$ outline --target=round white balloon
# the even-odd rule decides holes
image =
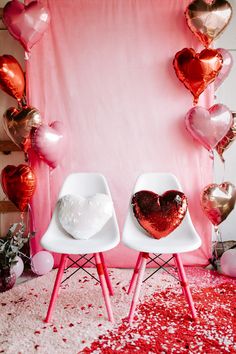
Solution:
[[[17,279],[18,278],[22,275],[22,274],[24,270],[24,264],[22,258],[18,256],[16,256],[15,260],[18,262],[12,266],[11,269],[15,274]]]
[[[113,205],[111,199],[108,195],[104,194],[96,194],[93,196],[86,198],[79,196],[71,195],[69,194],[64,196],[59,200],[58,205],[58,218],[63,228],[67,232],[72,236],[77,239],[88,239],[100,231],[108,221],[111,217],[113,212]]]
[[[220,261],[222,273],[231,277],[236,277],[236,249],[230,249],[223,253],[223,254]]]
[[[51,253],[47,251],[40,251],[34,255],[31,259],[31,268],[34,273],[38,275],[43,275],[48,273],[52,270],[54,263],[54,259]]]

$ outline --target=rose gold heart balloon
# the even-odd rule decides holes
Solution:
[[[3,119],[3,123],[5,131],[15,144],[21,148],[26,153],[31,146],[31,131],[33,127],[36,128],[42,123],[41,115],[37,109],[32,107],[27,106],[20,109],[13,107],[9,108],[4,114]]]
[[[208,47],[212,41],[218,37],[223,31],[230,21],[232,14],[232,8],[229,2],[224,0],[214,0],[210,2],[202,0],[195,0],[190,3],[185,12],[187,23],[190,29],[194,34],[202,43],[206,47]]]
[[[211,184],[205,187],[201,194],[201,198],[200,200],[203,211],[214,226],[218,226],[222,222],[224,221],[233,209],[235,204],[236,198],[236,191],[235,187],[232,183],[228,182],[224,182],[220,185],[216,184]]]
[[[180,51],[176,53],[173,63],[176,74],[178,78],[192,94],[194,97],[194,103],[197,103],[200,95],[206,88],[210,83],[214,81],[218,74],[221,69],[223,63],[223,59],[221,55],[217,50],[211,49],[206,49],[200,52],[201,53],[196,53],[194,49],[190,48],[185,48]]]
[[[187,209],[187,199],[184,193],[174,190],[166,191],[163,195],[159,195],[151,191],[138,191],[140,192],[135,193],[132,199],[132,203],[134,214],[139,224],[152,236],[157,239],[159,239],[168,235],[178,227],[182,221],[186,213]]]
[[[233,120],[233,121],[230,128],[226,134],[218,144],[217,143],[216,150],[220,156],[222,161],[224,162],[225,161],[223,155],[223,154],[230,146],[234,141],[236,138],[236,112],[232,112]]]

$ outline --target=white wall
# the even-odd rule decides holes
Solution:
[[[215,47],[218,48],[222,47],[230,51],[234,59],[234,64],[232,69],[228,77],[221,86],[216,92],[216,101],[220,103],[225,104],[231,111],[236,111],[236,0],[232,0],[228,2],[230,2],[233,8],[233,16],[229,25],[223,34],[216,43]],[[227,181],[231,182],[236,185],[236,140],[224,154],[224,156],[226,161],[225,166],[225,174],[224,171],[224,167],[218,156],[216,156],[215,167],[215,183],[221,183],[223,179]],[[223,240],[236,240],[236,206],[234,211],[233,210],[226,220],[222,223],[220,227],[222,234]]]
[[[230,24],[217,42],[215,47],[222,47],[231,51],[235,64],[228,78],[216,93],[217,101],[227,105],[232,110],[236,111],[236,0],[230,0],[234,10],[234,14]],[[7,54],[11,54],[16,57],[24,69],[24,53],[20,44],[10,36],[6,30],[0,30],[0,55]],[[236,184],[236,141],[224,155],[226,159],[226,169],[224,179]],[[222,234],[224,240],[236,240],[236,208],[221,226]],[[19,163],[23,162],[23,154],[19,151],[7,156],[1,154],[0,163],[0,171],[8,164],[18,165]],[[15,213],[5,214],[0,215],[0,228],[1,234],[7,229],[10,223],[19,219],[19,214]],[[1,118],[4,111],[11,106],[16,104],[16,101],[0,90],[0,116]],[[215,182],[221,183],[224,173],[223,165],[218,157],[216,155],[215,168]],[[2,140],[7,139],[1,121],[0,128],[0,139]],[[0,7],[2,7],[6,4],[8,0],[0,0]],[[0,187],[0,199],[6,198]]]

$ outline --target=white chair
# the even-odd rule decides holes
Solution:
[[[114,321],[109,295],[113,295],[113,292],[107,269],[104,261],[103,252],[111,249],[118,245],[120,239],[118,226],[115,213],[113,209],[113,216],[98,233],[88,240],[77,240],[72,237],[64,230],[60,224],[57,216],[58,212],[58,206],[56,206],[51,221],[47,230],[41,240],[42,247],[49,251],[62,254],[48,310],[45,322],[49,322],[51,317],[65,268],[68,259],[72,260],[72,265],[76,264],[78,267],[73,274],[79,269],[83,268],[88,273],[83,267],[89,263],[95,264],[91,261],[94,256],[101,287],[107,310],[109,321]],[[111,196],[108,185],[103,175],[95,173],[75,173],[68,176],[65,181],[60,192],[58,199],[67,194],[79,195],[85,197],[91,196],[97,193],[103,193]],[[73,261],[68,255],[81,255],[80,260],[85,258],[85,262],[80,266],[77,261]],[[85,256],[92,253],[93,254],[89,259]]]
[[[122,242],[128,247],[139,252],[139,255],[135,267],[128,291],[129,294],[136,283],[133,299],[128,318],[130,323],[132,322],[136,305],[138,300],[141,287],[148,258],[152,259],[147,263],[155,262],[160,267],[155,270],[153,274],[174,258],[180,282],[189,305],[193,318],[196,318],[196,312],[182,263],[179,253],[187,252],[195,250],[201,246],[201,239],[195,230],[188,211],[187,212],[182,222],[172,233],[165,237],[158,240],[149,236],[145,231],[138,223],[133,213],[132,205],[130,204],[123,232]],[[176,177],[169,173],[147,173],[141,175],[137,180],[133,192],[133,194],[139,191],[144,190],[152,191],[160,195],[169,190],[174,190],[183,191]],[[155,260],[160,258],[162,263],[163,263],[162,254],[172,254],[171,257],[161,265]],[[155,254],[154,258],[150,258],[149,254]]]

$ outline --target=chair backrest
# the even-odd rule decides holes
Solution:
[[[58,199],[67,194],[79,195],[85,197],[91,196],[92,195],[96,193],[102,193],[110,195],[109,189],[106,181],[103,175],[102,175],[98,173],[73,173],[68,176],[65,180],[60,192],[59,197]]]
[[[174,175],[170,173],[146,173],[141,175],[137,178],[137,180],[134,189],[134,193],[141,190],[149,190],[154,192],[158,194],[161,194],[167,190],[171,190],[172,189],[182,191],[182,188],[180,184],[175,175]]]
[[[44,248],[53,252],[63,253],[62,249],[71,249],[66,253],[71,254],[77,254],[94,253],[91,249],[92,243],[96,249],[100,249],[100,251],[108,250],[114,247],[118,244],[120,239],[119,230],[116,218],[115,211],[113,215],[101,231],[102,235],[98,233],[91,238],[92,242],[85,240],[77,240],[70,237],[62,227],[57,216],[59,204],[57,203],[53,212],[52,218],[47,229],[40,242]],[[68,175],[63,184],[59,194],[58,199],[67,194],[78,195],[84,197],[88,197],[98,193],[108,194],[112,201],[112,199],[107,181],[104,176],[98,173],[75,173]]]
[[[139,251],[148,252],[157,248],[159,253],[174,253],[191,251],[201,246],[201,240],[194,227],[188,210],[182,223],[167,237],[162,238],[159,240],[149,237],[142,227],[138,223],[133,213],[133,209],[131,203],[129,203],[129,208],[123,231],[122,242],[128,247]],[[139,191],[144,190],[152,191],[160,195],[169,190],[174,190],[183,191],[181,185],[175,176],[170,173],[145,173],[138,177],[133,190],[133,194]]]

